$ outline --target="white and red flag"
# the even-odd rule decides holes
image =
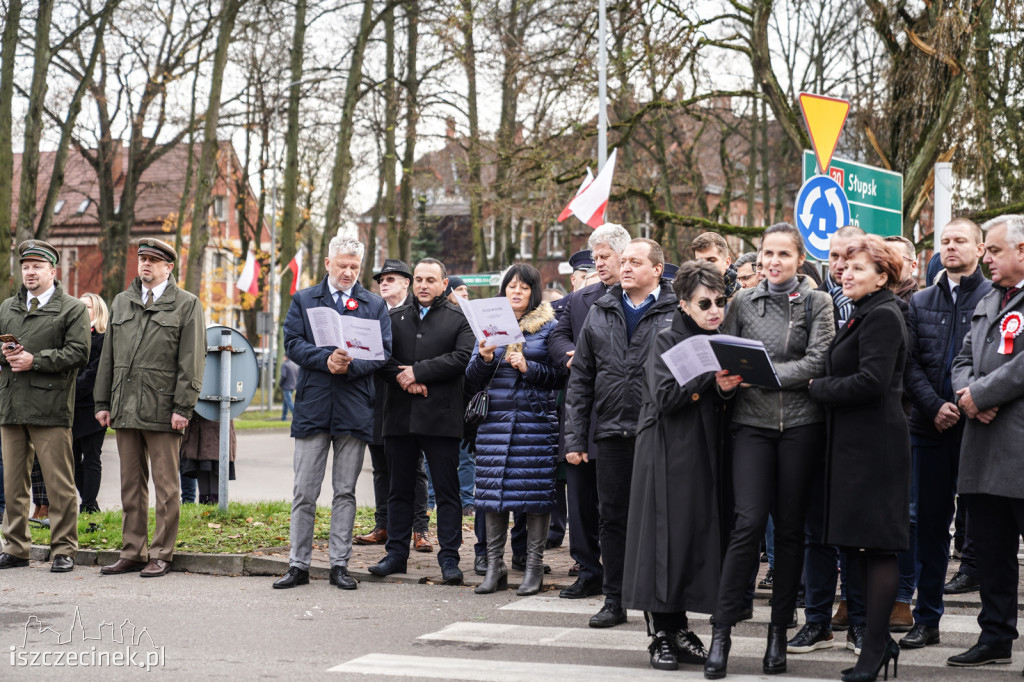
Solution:
[[[607,206],[612,186],[617,150],[613,150],[605,165],[595,179],[589,169],[586,179],[574,198],[570,202],[558,218],[559,223],[570,215],[574,215],[592,228],[596,228],[605,223],[604,216]]]
[[[258,295],[259,291],[259,285],[260,265],[253,251],[249,249],[243,269],[237,280],[236,285],[238,289],[254,296]]]
[[[300,248],[286,267],[292,273],[291,294],[294,295],[297,291],[299,286],[301,273],[303,251]]]

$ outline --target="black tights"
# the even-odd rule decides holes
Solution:
[[[658,632],[664,632],[669,633],[686,631],[688,628],[688,620],[685,612],[650,612],[644,611],[649,636],[653,636]]]
[[[219,474],[211,471],[198,471],[196,476],[198,484],[199,504],[217,504],[219,501]]]
[[[854,668],[857,672],[866,671],[875,672],[890,640],[889,619],[896,599],[899,577],[898,559],[896,553],[887,553],[848,549],[849,570],[854,571],[861,581],[865,600],[866,612],[866,629],[861,653]]]

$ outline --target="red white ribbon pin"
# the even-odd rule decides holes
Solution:
[[[1013,353],[1013,339],[1018,336],[1024,328],[1024,315],[1017,311],[1014,311],[1007,314],[1003,319],[1000,324],[1001,343],[997,352],[1000,354],[1008,355]]]
[[[359,304],[355,299],[350,297],[346,303],[345,306],[349,311],[353,311],[357,309]]]

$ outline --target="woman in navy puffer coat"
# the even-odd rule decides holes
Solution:
[[[527,516],[527,562],[523,582],[517,593],[521,595],[536,594],[541,587],[543,576],[543,554],[551,510],[554,504],[558,434],[555,393],[565,382],[564,369],[548,360],[547,340],[556,323],[551,304],[541,302],[542,287],[540,273],[530,265],[516,263],[505,273],[499,294],[508,298],[525,337],[525,343],[499,348],[479,343],[467,368],[467,378],[474,383],[485,386],[490,379],[488,413],[476,435],[476,511],[485,514],[488,568],[485,579],[475,592],[490,593],[507,585],[507,571],[503,559],[510,512],[525,512]]]

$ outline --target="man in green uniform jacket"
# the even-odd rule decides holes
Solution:
[[[40,240],[27,240],[19,246],[23,283],[20,291],[0,305],[0,334],[9,335],[2,343],[3,363],[0,367],[0,437],[2,441],[5,493],[7,508],[3,530],[7,545],[0,557],[0,569],[27,567],[31,544],[29,529],[30,480],[34,459],[38,457],[50,501],[52,572],[73,571],[77,542],[78,498],[74,481],[71,430],[77,370],[88,362],[90,347],[89,315],[83,302],[65,293],[55,278],[59,254],[53,246]]]
[[[206,335],[203,310],[197,296],[178,288],[170,276],[178,254],[171,245],[156,239],[142,239],[138,248],[138,278],[114,299],[110,312],[110,322],[98,369],[94,391],[97,421],[115,428],[120,462],[123,517],[123,546],[118,561],[100,571],[106,575],[141,571],[142,578],[164,576],[173,558],[180,514],[179,451],[183,431],[191,417],[200,392],[205,364]],[[149,466],[155,486],[155,529],[152,542],[147,539]]]

